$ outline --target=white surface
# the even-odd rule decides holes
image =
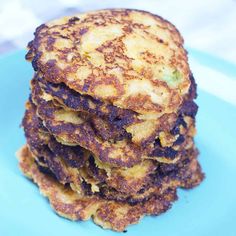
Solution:
[[[39,0],[0,0],[0,26],[2,30],[0,32],[0,41],[9,40],[13,40],[15,45],[23,48],[32,37],[32,34],[36,26],[52,18],[62,15],[71,14],[78,11],[85,11],[104,8],[120,7],[125,8],[133,8],[146,10],[160,15],[175,24],[182,34],[185,40],[187,46],[201,50],[225,59],[236,64],[236,0],[180,0],[176,1],[170,0],[122,0],[118,1],[110,0]]]

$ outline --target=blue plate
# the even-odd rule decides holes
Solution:
[[[226,235],[236,235],[236,149],[236,107],[202,91],[199,91],[198,103],[200,107],[197,119],[198,134],[196,140],[200,153],[199,159],[203,169],[206,174],[206,178],[200,186],[192,190],[178,190],[179,200],[173,204],[172,209],[158,217],[145,217],[139,224],[128,227],[127,235],[147,235],[182,236],[189,235],[193,236]],[[4,236],[21,235],[27,236],[52,235],[62,236],[69,235],[98,236],[109,235],[118,235],[118,233],[102,229],[91,222],[72,222],[56,215],[51,209],[47,200],[39,194],[38,188],[30,181],[23,177],[18,168],[18,163],[14,153],[26,142],[20,124],[24,111],[24,104],[29,94],[29,82],[33,73],[30,63],[25,62],[24,58],[25,50],[10,55],[0,58],[0,74],[1,78],[0,89],[0,211],[0,235]]]

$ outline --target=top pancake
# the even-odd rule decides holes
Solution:
[[[59,19],[40,26],[35,33],[35,39],[29,43],[29,51],[26,58],[32,61],[34,69],[40,73],[45,79],[54,83],[64,83],[72,89],[82,94],[89,95],[102,101],[108,102],[118,107],[132,110],[140,114],[148,116],[159,116],[165,113],[169,113],[177,111],[182,102],[184,96],[188,91],[190,85],[189,74],[189,70],[186,53],[183,47],[183,39],[175,27],[170,23],[160,17],[147,12],[134,10],[116,9],[102,10]]]

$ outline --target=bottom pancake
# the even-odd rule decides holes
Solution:
[[[168,189],[165,193],[157,197],[153,197],[147,201],[133,206],[127,203],[123,203],[110,200],[105,200],[98,196],[82,196],[61,184],[49,175],[40,171],[35,163],[33,158],[28,148],[25,145],[18,153],[20,168],[24,174],[38,185],[41,193],[48,198],[52,207],[59,215],[72,220],[87,220],[91,218],[95,221],[94,222],[104,228],[108,228],[117,231],[124,231],[128,225],[138,223],[139,219],[145,215],[158,215],[166,211],[171,207],[171,203],[177,199],[176,191],[172,189]]]

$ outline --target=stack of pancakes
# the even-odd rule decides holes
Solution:
[[[23,124],[28,144],[20,151],[20,166],[24,174],[33,179],[44,195],[48,197],[52,206],[58,214],[73,220],[86,220],[92,217],[95,222],[105,228],[122,231],[130,224],[136,223],[144,215],[157,215],[167,210],[177,198],[175,190],[179,187],[189,189],[199,184],[204,177],[197,159],[198,152],[193,141],[195,133],[195,118],[197,111],[197,106],[194,101],[196,97],[196,85],[188,65],[186,52],[183,47],[183,39],[174,26],[158,16],[146,12],[134,10],[115,9],[97,11],[64,18],[47,23],[37,28],[34,40],[29,43],[26,58],[32,62],[35,73],[31,83],[31,95],[27,103]]]

